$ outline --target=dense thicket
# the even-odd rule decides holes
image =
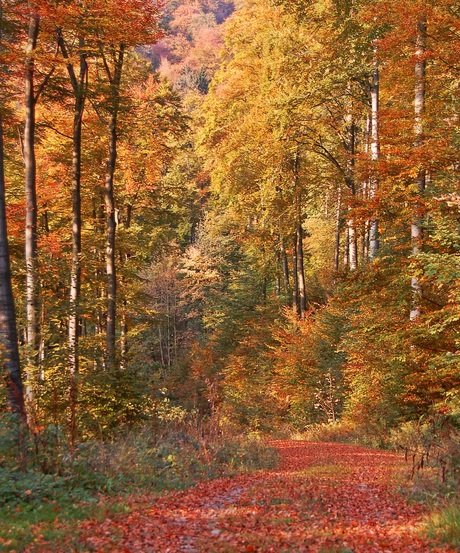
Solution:
[[[28,423],[37,435],[51,424],[60,426],[71,441],[108,434],[119,426],[157,416],[160,408],[175,406],[215,423],[266,431],[285,426],[300,429],[317,422],[335,422],[342,419],[384,430],[420,416],[450,412],[459,401],[459,102],[460,12],[452,0],[407,3],[327,0],[170,1],[163,12],[155,2],[69,2],[62,6],[43,0],[32,3],[5,3],[2,15],[2,108],[9,257],[3,225],[0,238],[3,283],[12,270]],[[22,410],[21,385],[11,385],[19,370],[12,344],[14,313],[7,288],[1,290],[1,336],[9,379],[9,402],[15,410]]]

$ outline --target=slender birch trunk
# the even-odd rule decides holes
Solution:
[[[423,144],[423,117],[425,106],[426,78],[426,63],[425,59],[427,35],[427,30],[426,17],[422,16],[417,23],[415,76],[414,113],[414,131],[415,139],[414,143],[415,149]],[[415,211],[411,227],[412,255],[416,257],[420,253],[422,237],[422,217],[420,213],[420,202],[415,202]],[[413,276],[411,280],[412,296],[412,305],[410,313],[410,320],[415,320],[421,315],[421,306],[422,288],[417,276]],[[419,199],[425,190],[426,182],[426,172],[423,168],[419,170],[416,181]]]
[[[347,220],[348,232],[349,258],[349,269],[352,271],[356,271],[358,264],[358,245],[355,222],[352,218]]]
[[[379,130],[379,70],[377,58],[375,56],[374,69],[370,93],[371,93],[371,143],[370,147],[371,159],[373,165],[371,177],[369,194],[371,199],[374,199],[378,190],[378,182],[377,171],[375,167],[380,155]],[[379,249],[379,225],[378,220],[375,216],[370,222],[369,235],[369,259],[372,261],[376,256]]]
[[[26,395],[29,401],[33,399],[33,368],[37,368],[38,358],[38,336],[37,261],[37,211],[36,178],[35,133],[35,115],[36,103],[34,82],[35,76],[35,67],[34,54],[37,44],[39,29],[39,16],[32,11],[30,15],[26,51],[25,94],[25,106],[26,110],[23,148],[25,171],[25,195],[26,205],[25,238],[26,288],[26,343],[28,350],[28,366],[26,378]]]

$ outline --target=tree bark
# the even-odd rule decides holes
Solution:
[[[296,234],[297,238],[297,267],[298,277],[299,299],[299,311],[301,319],[305,319],[306,315],[307,307],[306,286],[305,275],[304,262],[304,258],[303,237],[304,233],[301,221],[299,221],[297,225],[297,230]]]
[[[304,260],[303,237],[304,233],[302,223],[302,192],[299,185],[300,157],[298,150],[294,157],[294,179],[295,201],[295,211],[296,223],[295,227],[296,255],[296,265],[298,296],[297,302],[298,304],[298,311],[301,319],[304,319],[306,315],[306,308],[307,304],[305,275],[304,264]]]
[[[378,62],[375,58],[375,65],[372,79],[371,90],[371,160],[373,165],[370,182],[370,198],[374,199],[378,190],[378,182],[377,171],[375,166],[379,158],[380,153],[379,132],[379,71]],[[370,222],[369,233],[369,259],[372,261],[376,256],[379,249],[379,225],[378,220],[375,216]]]
[[[59,31],[58,40],[63,57],[67,60],[67,69],[75,99],[74,110],[72,149],[72,228],[71,232],[72,238],[72,251],[70,275],[68,337],[70,384],[71,440],[74,447],[76,436],[76,405],[78,392],[76,375],[79,371],[79,355],[78,351],[79,333],[79,309],[81,285],[81,230],[82,226],[81,205],[81,171],[82,125],[86,96],[86,87],[88,67],[84,50],[84,39],[79,37],[79,73],[77,77],[73,64],[69,62],[69,54],[62,33]]]
[[[297,236],[295,233],[293,241],[293,278],[292,301],[292,307],[293,311],[297,316],[299,313],[299,292],[298,269],[298,253],[297,249],[298,247]]]
[[[356,271],[358,264],[358,245],[357,241],[356,228],[354,220],[348,218],[347,222],[348,234],[349,256],[349,269],[352,271]]]
[[[36,178],[35,135],[35,113],[36,103],[34,83],[35,71],[34,53],[36,48],[39,29],[39,15],[31,9],[28,32],[28,39],[26,49],[25,102],[26,111],[24,137],[25,192],[26,208],[25,235],[26,288],[26,342],[28,353],[28,368],[26,378],[26,395],[29,401],[33,396],[33,368],[37,368],[38,358],[38,331],[37,310],[38,306],[37,289],[37,211]]]
[[[356,134],[356,128],[350,106],[350,113],[346,116],[348,140],[346,145],[347,151],[347,165],[345,181],[353,198],[356,196],[355,173]],[[348,268],[352,271],[356,270],[358,263],[358,249],[355,222],[348,215],[346,224],[348,240],[345,241],[348,246],[348,255],[347,262]]]
[[[423,117],[425,106],[426,78],[426,63],[425,59],[427,35],[427,30],[426,17],[422,16],[417,23],[415,77],[414,112],[414,133],[415,137],[414,148],[420,147],[423,143]],[[416,201],[414,205],[414,214],[411,226],[412,256],[416,257],[420,253],[422,237],[422,219],[420,201]],[[414,275],[411,280],[412,298],[412,305],[410,313],[410,320],[414,321],[421,315],[421,306],[422,288],[420,283],[418,277]],[[422,167],[418,173],[416,180],[418,200],[422,196],[426,185],[426,172]]]
[[[11,279],[10,262],[7,233],[4,165],[3,132],[3,123],[2,116],[0,112],[0,352],[7,377],[8,401],[11,411],[20,414],[22,419],[26,420],[24,396],[19,353],[15,309]],[[1,20],[1,2],[0,4],[0,22]]]
[[[108,369],[113,368],[115,364],[116,324],[117,285],[116,268],[116,212],[114,196],[114,178],[117,156],[117,129],[120,95],[120,88],[124,57],[124,48],[122,44],[116,56],[115,65],[112,76],[106,65],[107,71],[111,86],[111,100],[109,126],[109,147],[105,185],[106,227],[106,263],[107,285],[107,313],[106,336],[106,365]]]
[[[337,195],[336,223],[335,234],[335,239],[334,262],[334,270],[336,273],[339,271],[340,261],[340,236],[342,224],[342,191],[340,186],[338,186]]]

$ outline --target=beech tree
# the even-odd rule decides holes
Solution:
[[[7,226],[6,195],[6,190],[4,156],[4,118],[7,94],[7,75],[4,69],[5,57],[7,50],[6,41],[4,35],[5,21],[4,17],[3,2],[0,2],[0,53],[2,64],[2,76],[3,82],[0,92],[1,103],[0,108],[0,353],[8,391],[8,401],[10,409],[14,412],[19,413],[24,420],[26,419],[25,403],[19,353],[15,306],[13,294]]]
[[[108,144],[108,156],[107,160],[104,193],[106,212],[106,264],[107,286],[106,349],[106,362],[108,368],[113,368],[115,364],[117,286],[116,263],[116,207],[114,189],[114,183],[117,155],[118,133],[118,121],[121,104],[121,85],[126,53],[128,48],[154,41],[159,35],[157,26],[159,5],[155,0],[147,3],[141,1],[129,2],[128,6],[124,0],[112,0],[105,8],[104,16],[95,30],[95,39],[98,50],[98,60],[107,84],[105,102],[105,109],[107,116]],[[118,20],[124,20],[132,32],[128,36],[118,25]]]
[[[4,158],[3,129],[3,116],[0,112],[0,341],[2,361],[7,375],[8,398],[11,411],[20,413],[25,419],[25,410],[23,388],[18,345],[15,308],[11,280],[10,260],[8,244],[6,213]],[[2,41],[1,36],[2,32],[0,29],[0,47]],[[0,25],[2,21],[0,5]]]

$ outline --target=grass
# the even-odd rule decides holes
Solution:
[[[432,513],[424,526],[424,532],[428,537],[442,542],[457,548],[460,552],[460,505],[453,503],[442,508],[439,508]]]

